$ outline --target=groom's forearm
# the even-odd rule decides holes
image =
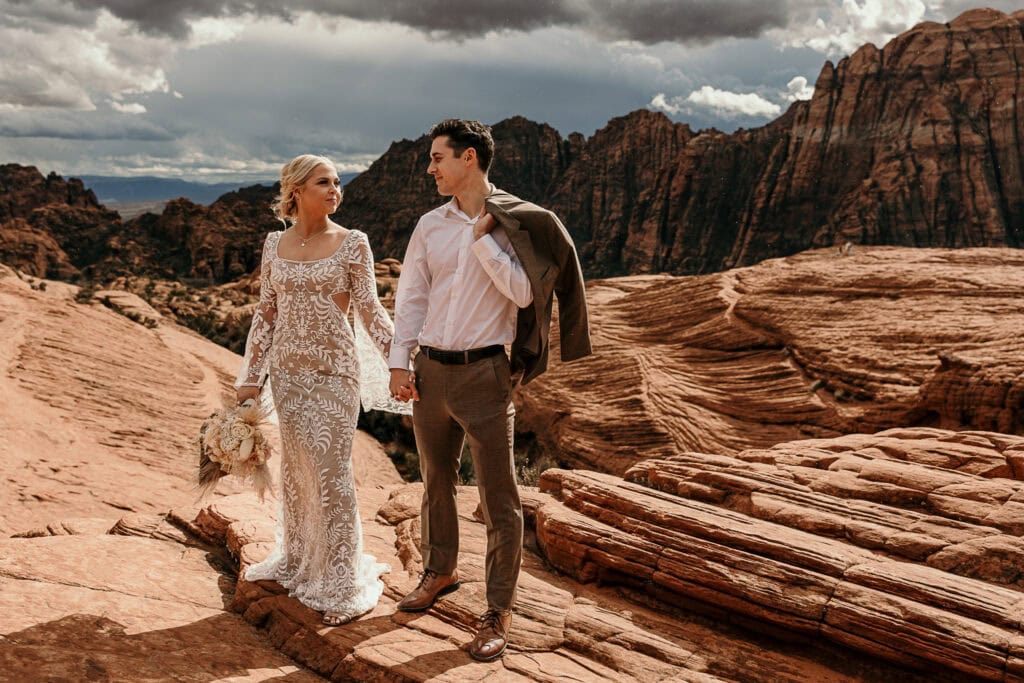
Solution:
[[[488,234],[473,242],[471,249],[497,290],[520,308],[528,307],[532,303],[533,297],[532,288],[524,269],[511,248],[507,252]]]

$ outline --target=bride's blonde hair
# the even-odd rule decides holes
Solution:
[[[275,216],[287,226],[289,221],[295,224],[297,217],[297,204],[294,194],[295,190],[306,182],[318,166],[322,164],[327,166],[336,171],[336,167],[333,162],[325,157],[311,154],[303,154],[291,160],[282,167],[280,180],[281,186],[280,193],[275,199],[272,206]]]

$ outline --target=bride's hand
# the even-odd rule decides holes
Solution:
[[[260,389],[259,387],[247,386],[237,388],[236,395],[237,404],[240,405],[249,399],[258,400]]]

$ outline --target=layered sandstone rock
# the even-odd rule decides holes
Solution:
[[[716,626],[686,613],[665,613],[623,598],[616,590],[578,584],[550,571],[539,556],[527,550],[512,625],[510,648],[501,660],[488,664],[475,663],[465,651],[474,634],[474,616],[486,607],[483,582],[485,538],[475,489],[459,487],[461,537],[459,570],[464,586],[421,615],[395,612],[394,603],[417,583],[415,573],[419,568],[419,485],[404,485],[387,490],[359,488],[367,550],[391,564],[392,572],[384,576],[385,592],[380,605],[370,613],[341,628],[323,629],[318,613],[301,606],[273,582],[239,582],[232,608],[265,630],[272,642],[303,664],[333,680],[415,681],[497,678],[515,681],[784,681],[829,680],[841,681],[924,680],[911,671],[894,669],[848,652],[842,654],[820,643],[795,643],[760,637],[730,627]],[[260,513],[243,500],[224,499],[207,516],[229,521],[221,537],[244,566],[263,557],[269,546],[271,524],[252,521]],[[524,493],[529,527],[539,518],[537,511],[559,503],[536,491]]]
[[[56,282],[42,290],[17,277],[10,269],[0,266],[0,413],[3,417],[3,437],[0,441],[0,476],[4,481],[0,511],[0,534],[8,534],[69,517],[116,517],[127,511],[154,513],[194,499],[193,480],[198,457],[192,442],[202,421],[227,395],[239,357],[166,320],[154,326],[144,303],[119,297],[126,314],[134,312],[137,322],[101,304],[75,302],[73,288]],[[221,485],[226,493],[240,490],[230,480]]]
[[[230,575],[211,562],[210,549],[145,538],[92,534],[25,539],[0,539],[0,666],[4,680],[24,682],[106,680],[174,680],[178,681],[223,680],[251,682],[270,680],[310,683],[321,680],[266,643],[258,631],[222,608],[234,584]]]
[[[592,472],[549,469],[542,477],[540,490],[552,493],[560,502],[544,502],[535,510],[538,542],[549,562],[580,581],[622,585],[630,594],[718,616],[742,616],[758,623],[822,637],[896,662],[955,671],[987,680],[1024,679],[1022,615],[1024,592],[1020,571],[1024,542],[1019,517],[1024,485],[1014,479],[1011,464],[1024,448],[1024,438],[982,432],[970,433],[909,429],[826,440],[808,440],[727,456],[690,452],[638,463],[623,478]]]
[[[725,454],[802,438],[916,425],[1024,433],[1024,345],[1018,332],[1024,324],[1018,293],[1024,288],[1024,254],[1012,249],[934,250],[860,247],[845,255],[829,250],[813,251],[719,274],[693,277],[643,276],[589,282],[588,290],[595,355],[569,364],[558,364],[516,393],[519,429],[532,432],[554,457],[574,466],[621,474],[635,462],[690,450]]]
[[[402,484],[379,444],[360,433],[353,448],[366,549],[392,566],[381,605],[354,623],[332,630],[274,583],[235,583],[235,571],[263,558],[272,545],[274,501],[258,504],[250,493],[223,497],[196,507],[189,479],[195,465],[190,437],[206,413],[228,392],[239,358],[161,318],[153,329],[97,303],[77,303],[73,287],[56,283],[42,291],[8,271],[0,270],[0,412],[3,416],[3,533],[21,535],[0,542],[0,664],[18,680],[151,677],[315,680],[281,655],[334,680],[455,680],[496,676],[510,680],[924,681],[926,677],[876,660],[879,655],[900,659],[915,637],[950,635],[904,661],[920,667],[977,654],[972,670],[985,676],[1007,649],[997,637],[1012,631],[1006,595],[1019,589],[1014,513],[1016,483],[1001,478],[1018,466],[1019,440],[987,434],[953,438],[940,432],[851,436],[794,453],[791,446],[703,462],[667,457],[626,481],[581,473],[576,481],[552,470],[545,481],[555,495],[524,490],[528,544],[509,653],[498,663],[478,665],[465,652],[484,601],[484,536],[475,489],[460,489],[462,588],[422,615],[397,614],[393,605],[418,579],[420,486]],[[708,560],[664,565],[665,592],[651,592],[633,569],[679,545],[677,523],[698,509],[708,531],[692,548],[712,548],[725,567],[740,566],[727,590],[711,580],[719,570]],[[623,513],[623,497],[646,505],[658,518],[661,547]],[[737,616],[779,625],[810,638],[795,643],[726,624]],[[711,620],[675,608],[710,595],[726,609]],[[598,490],[600,518],[569,500],[581,489]],[[876,491],[892,489],[908,504],[885,511]],[[904,639],[876,649],[881,628],[903,629]],[[860,543],[844,542],[835,529],[845,514]],[[882,572],[898,559],[915,568],[913,573]],[[264,631],[264,641],[225,605]],[[760,471],[770,466],[777,472],[766,486]],[[925,497],[932,508],[913,507],[914,496]],[[671,494],[637,483],[653,479]],[[828,601],[821,593],[831,584],[838,590]],[[793,506],[808,513],[793,523]],[[579,580],[550,571],[548,562]],[[221,493],[240,490],[225,480]],[[915,477],[897,471],[913,465]],[[927,680],[952,680],[940,672]]]

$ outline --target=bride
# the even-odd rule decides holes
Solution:
[[[391,568],[365,553],[350,454],[361,400],[365,407],[409,413],[409,404],[397,402],[389,396],[386,360],[394,327],[377,296],[372,255],[365,233],[345,228],[328,219],[340,205],[342,193],[336,167],[327,158],[304,154],[287,163],[281,170],[281,189],[273,211],[290,228],[267,235],[263,249],[259,302],[252,320],[243,364],[235,385],[238,402],[258,398],[268,379],[282,437],[280,512],[274,549],[265,561],[248,567],[246,580],[275,580],[308,607],[324,612],[324,624],[341,625],[374,608],[384,588],[379,576]],[[354,310],[354,326],[347,320],[350,307]]]

